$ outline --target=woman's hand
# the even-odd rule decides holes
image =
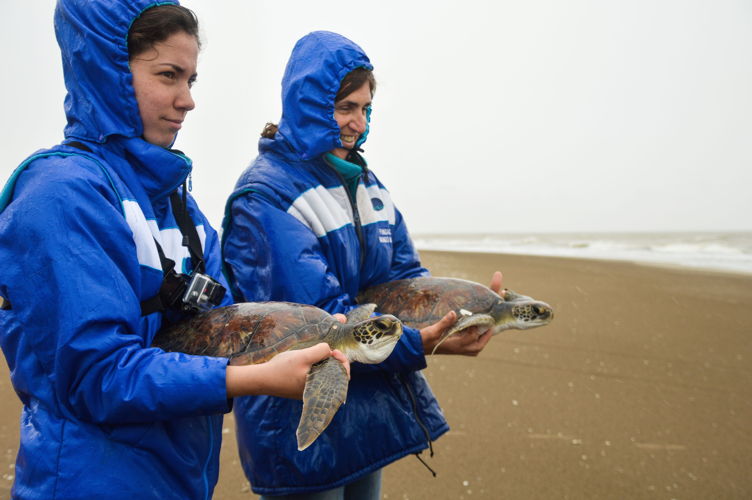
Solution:
[[[490,340],[492,331],[490,329],[479,332],[477,327],[474,326],[455,333],[442,342],[435,351],[435,354],[451,354],[473,356],[477,356],[483,349]],[[420,334],[423,341],[424,354],[432,354],[446,332],[457,320],[455,311],[451,311],[436,323],[420,330]]]
[[[313,364],[329,357],[334,357],[345,366],[349,379],[350,367],[347,358],[338,350],[331,350],[328,344],[320,343],[314,346],[304,349],[288,351],[279,354],[267,362],[255,365],[239,366],[228,365],[226,374],[227,398],[248,395],[268,395],[301,400],[307,376]]]
[[[450,354],[476,356],[483,350],[492,337],[492,329],[483,329],[477,325],[455,333],[440,344],[436,350],[435,354]],[[434,353],[434,349],[448,329],[456,322],[457,318],[455,312],[451,311],[436,323],[420,330],[421,337],[423,341],[424,353],[429,354]],[[503,297],[503,292],[502,288],[503,276],[499,270],[492,275],[491,283],[489,288]]]

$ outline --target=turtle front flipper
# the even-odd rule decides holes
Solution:
[[[473,326],[478,326],[490,328],[495,324],[495,320],[489,314],[474,314],[470,313],[464,314],[462,311],[459,319],[447,331],[440,339],[438,343],[434,347],[432,351],[432,355],[435,354],[436,350],[447,338],[456,333]]]
[[[530,297],[520,294],[509,289],[504,289],[503,297],[505,302],[529,301],[535,300]]]
[[[376,308],[376,304],[368,303],[356,307],[346,314],[347,323],[355,323],[363,321],[369,319],[374,312]]]
[[[347,372],[343,364],[332,357],[330,357],[313,365],[307,377],[303,395],[303,408],[296,434],[297,436],[298,450],[302,451],[308,447],[326,428],[339,408],[346,400],[348,384]]]

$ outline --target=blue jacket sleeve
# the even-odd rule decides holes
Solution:
[[[223,269],[233,295],[237,302],[255,302],[272,300],[271,295],[271,267],[270,252],[265,232],[256,219],[250,216],[249,207],[251,193],[244,193],[239,196],[231,197],[227,204],[225,216],[223,222],[222,246]]]
[[[0,276],[1,291],[11,300],[14,329],[6,333],[2,343],[14,346],[14,384],[26,400],[40,400],[55,406],[55,411],[77,418],[98,423],[138,423],[229,411],[225,387],[226,359],[166,353],[149,345],[159,323],[159,314],[141,318],[138,292],[141,275],[132,234],[120,210],[119,202],[100,172],[59,160],[48,168],[30,167],[19,179],[16,189],[17,197],[3,214],[0,229],[0,260],[14,264],[4,267]]]
[[[260,288],[267,287],[268,293],[261,294],[264,298],[316,305],[330,313],[346,313],[356,306],[355,298],[346,293],[331,268],[314,233],[295,218],[272,203],[259,193],[247,193],[234,199],[228,212],[232,222],[225,225],[223,240],[224,259],[229,268],[233,289],[239,289],[245,299],[252,299]],[[426,363],[419,334],[410,328],[403,336],[388,359],[377,365],[353,364],[353,371],[379,369],[391,371],[413,371],[425,368]],[[265,251],[245,250],[264,241]],[[263,259],[258,258],[258,253],[264,253]]]

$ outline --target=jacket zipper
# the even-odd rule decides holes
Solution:
[[[327,163],[327,166],[335,173],[348,196],[348,198],[353,214],[354,224],[360,247],[360,255],[359,268],[362,269],[366,258],[366,247],[362,227],[362,225],[356,201],[357,185],[356,186],[356,193],[350,193],[343,176],[333,167]],[[360,175],[359,183],[362,179],[365,185],[364,174],[365,176],[365,168],[364,172]]]

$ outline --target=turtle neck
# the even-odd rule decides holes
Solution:
[[[345,185],[351,197],[354,198],[358,183],[363,170],[360,166],[340,158],[330,153],[326,153],[324,156],[325,161],[341,175],[345,181]]]

